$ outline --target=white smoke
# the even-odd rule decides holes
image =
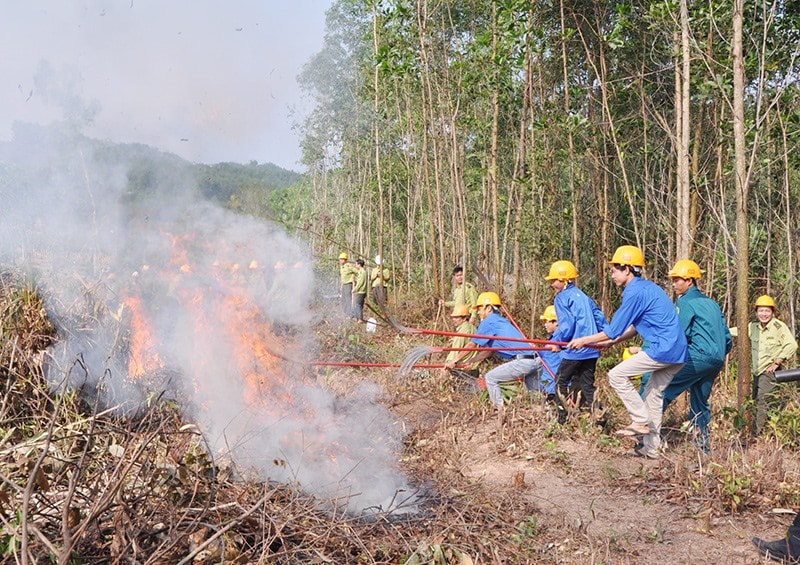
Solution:
[[[233,460],[240,468],[256,469],[261,478],[292,483],[324,499],[335,498],[352,513],[371,508],[388,510],[408,501],[409,484],[396,463],[402,437],[401,427],[391,413],[378,403],[379,390],[365,386],[346,399],[316,385],[303,362],[315,345],[310,341],[311,303],[315,290],[312,258],[305,244],[266,222],[232,213],[197,197],[194,179],[184,161],[141,146],[112,145],[87,139],[69,129],[16,124],[14,142],[0,145],[0,258],[3,267],[26,270],[42,287],[50,314],[61,329],[59,343],[53,350],[50,377],[55,386],[65,385],[81,390],[88,398],[131,414],[166,390],[180,401],[187,417],[194,418],[217,457]],[[152,340],[143,345],[148,355],[162,364],[151,378],[132,379],[130,328],[141,315],[152,329]],[[241,363],[242,353],[251,353],[248,366]]]

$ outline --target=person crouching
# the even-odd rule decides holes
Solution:
[[[503,397],[499,384],[523,378],[528,391],[537,391],[541,375],[542,367],[541,361],[537,353],[526,348],[527,344],[523,341],[515,341],[526,338],[509,320],[500,314],[499,310],[501,303],[499,296],[493,292],[480,293],[475,308],[481,320],[476,332],[477,335],[494,337],[472,338],[472,342],[481,347],[494,348],[512,348],[496,351],[489,350],[479,351],[473,361],[474,367],[494,354],[506,362],[495,367],[486,373],[484,378],[491,403],[501,412],[503,408]],[[515,338],[515,340],[509,340],[504,338]]]

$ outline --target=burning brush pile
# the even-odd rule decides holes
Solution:
[[[190,177],[155,170],[146,194],[130,194],[124,165],[95,162],[80,144],[67,149],[40,147],[45,166],[29,163],[17,170],[14,185],[25,188],[1,194],[7,203],[0,229],[0,254],[4,269],[2,347],[4,447],[0,504],[5,521],[0,550],[37,554],[25,548],[35,540],[44,554],[68,555],[70,548],[100,545],[118,555],[151,555],[151,551],[187,553],[174,534],[189,521],[210,522],[208,512],[250,520],[272,552],[280,553],[280,528],[265,522],[269,504],[278,499],[313,501],[309,511],[377,518],[416,510],[415,495],[397,461],[402,445],[402,425],[378,400],[382,390],[368,383],[344,397],[318,385],[309,361],[316,356],[310,304],[315,292],[314,268],[307,246],[265,222],[231,213],[198,198]],[[145,532],[132,530],[136,515],[153,517]],[[233,542],[220,531],[207,533],[241,548],[255,541]],[[259,495],[246,506],[252,488]],[[221,484],[235,486],[218,495]]]
[[[46,289],[34,288],[23,273],[7,271],[0,279],[0,327],[2,338],[0,361],[2,444],[0,448],[0,553],[20,561],[186,563],[319,563],[392,563],[403,562],[471,563],[469,553],[491,555],[495,546],[531,508],[520,500],[501,513],[497,508],[484,517],[485,506],[494,499],[456,473],[439,487],[457,495],[410,504],[398,488],[396,510],[346,505],[358,496],[336,501],[312,495],[308,484],[243,476],[250,471],[235,458],[240,453],[233,449],[218,457],[200,423],[206,412],[221,408],[220,400],[204,395],[207,406],[194,407],[196,418],[189,418],[184,403],[191,403],[193,387],[173,386],[183,378],[181,370],[169,368],[170,356],[158,350],[159,331],[142,332],[138,325],[149,317],[133,309],[129,298],[121,299],[122,308],[102,314],[102,308],[86,309],[99,288],[88,285],[82,313],[69,315],[75,326],[57,331],[47,312]],[[327,465],[329,477],[336,462],[352,464],[352,456],[344,451],[350,433],[335,426],[354,422],[345,398],[331,400],[327,414],[340,419],[304,443],[317,465]],[[92,359],[77,354],[68,364],[66,342],[99,343],[95,327],[107,324],[119,337],[112,350],[127,361],[111,362],[94,385]],[[265,415],[281,411],[287,419],[292,406],[253,395],[264,392],[256,382],[237,391],[248,416],[269,428]],[[292,366],[290,345],[298,328],[286,326],[272,332],[274,354],[257,347],[258,353],[278,371]],[[269,392],[299,395],[311,418],[312,400],[302,390],[312,386],[300,372],[295,383],[264,384]],[[450,469],[447,450],[441,450],[441,458],[412,456],[419,475]],[[288,470],[297,464],[287,450],[286,458],[272,457],[264,467]],[[371,406],[367,393],[359,397],[363,412],[381,424],[384,414]],[[385,470],[372,469],[377,484],[392,467],[388,462]],[[110,381],[117,370],[125,370],[123,381],[112,387]],[[322,444],[331,432],[340,435],[341,444]],[[380,441],[386,441],[386,433],[377,428],[367,430]],[[303,429],[309,435],[316,430],[312,422]],[[355,484],[342,476],[337,484]]]
[[[396,511],[409,502],[408,488],[394,461],[402,439],[389,412],[376,402],[377,390],[366,387],[351,398],[340,398],[323,389],[309,375],[308,358],[314,347],[308,336],[306,302],[312,295],[313,274],[306,259],[288,263],[266,256],[253,257],[253,248],[238,240],[217,252],[207,237],[196,233],[179,237],[164,231],[158,234],[163,247],[149,243],[153,259],[126,273],[112,268],[99,282],[88,284],[76,274],[73,285],[44,286],[45,307],[59,330],[58,340],[48,353],[45,369],[50,386],[58,395],[73,392],[94,409],[139,419],[157,402],[174,402],[187,420],[195,424],[214,459],[231,465],[242,476],[291,484],[320,498],[328,506],[352,513]],[[304,257],[299,246],[290,252],[293,257]]]

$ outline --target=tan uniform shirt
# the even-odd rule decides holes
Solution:
[[[452,336],[450,347],[463,348],[478,347],[475,343],[471,341],[471,338],[464,336]],[[476,334],[476,327],[468,321],[465,321],[456,328],[456,332],[463,334]],[[477,355],[477,350],[469,353],[458,363],[460,364],[464,364]],[[445,361],[450,361],[454,359],[462,353],[461,351],[450,351]]]
[[[759,321],[751,322],[748,328],[752,351],[752,367],[754,375],[760,375],[772,364],[775,359],[781,359],[785,361],[794,356],[797,349],[797,342],[786,324],[773,317],[764,328]]]

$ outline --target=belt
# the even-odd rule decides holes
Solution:
[[[538,354],[519,354],[514,356],[514,359],[536,359],[539,357]]]

